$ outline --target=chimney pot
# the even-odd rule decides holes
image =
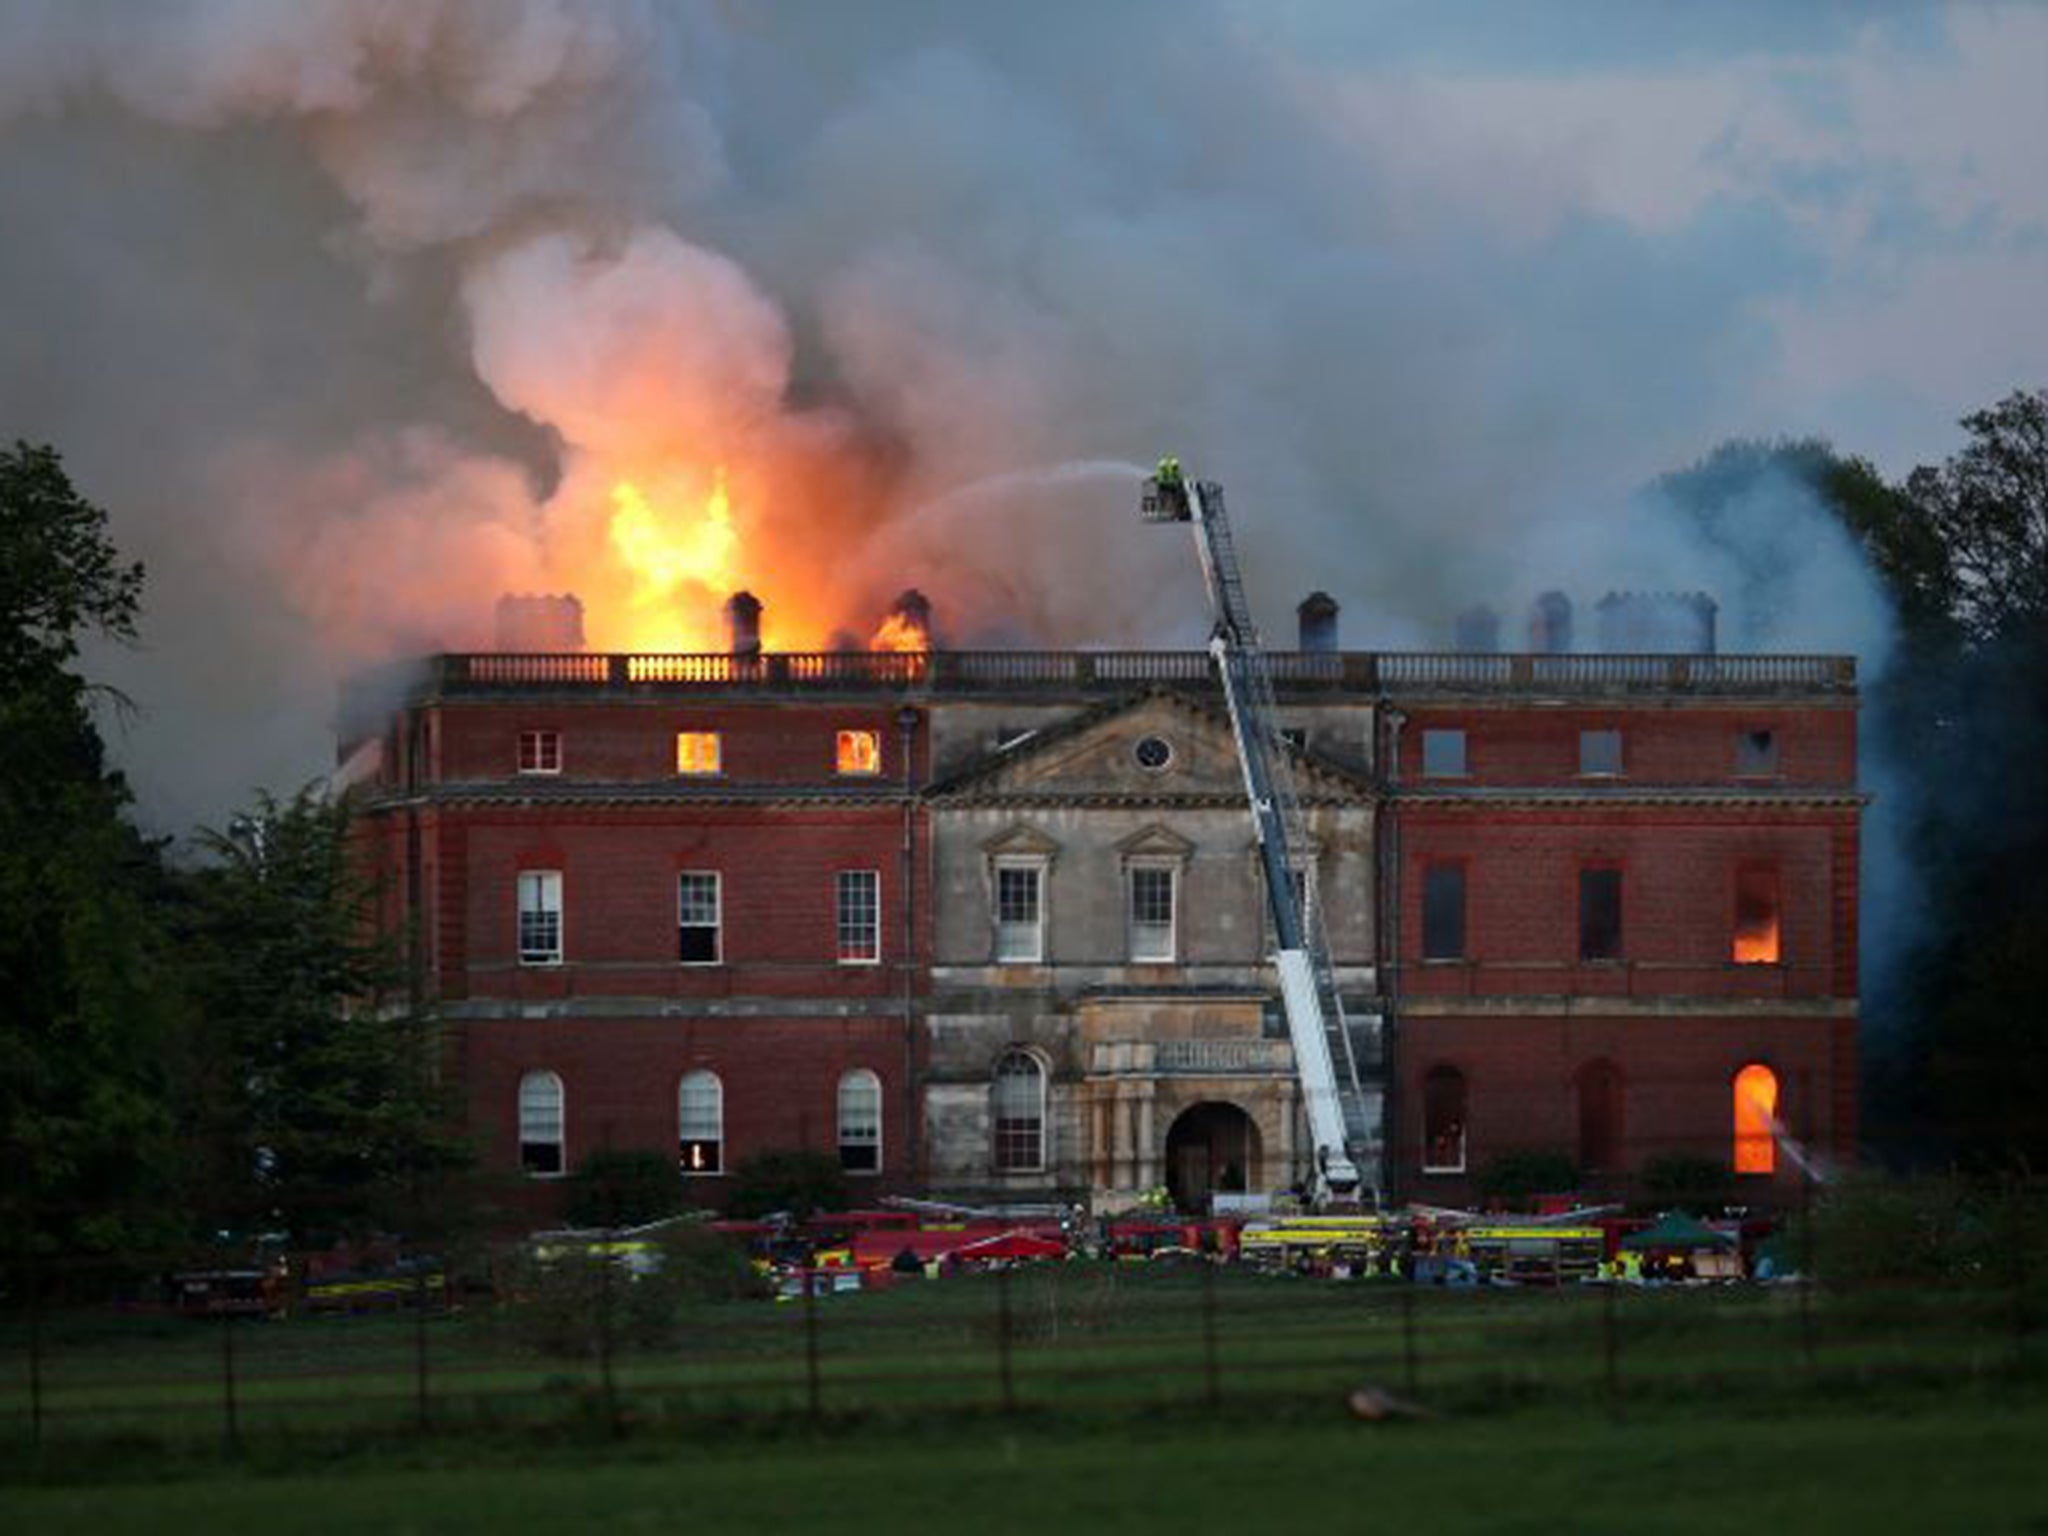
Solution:
[[[1311,593],[1298,606],[1299,650],[1311,653],[1336,653],[1339,649],[1339,604],[1325,592],[1319,590]]]
[[[1561,591],[1552,590],[1541,594],[1532,605],[1529,623],[1529,647],[1532,652],[1543,654],[1568,654],[1573,648],[1573,615],[1571,600]]]
[[[730,653],[736,656],[757,656],[761,653],[760,618],[763,604],[748,591],[738,590],[731,595],[724,606],[730,638]]]
[[[1464,611],[1457,616],[1454,627],[1454,650],[1467,653],[1494,653],[1500,649],[1500,617],[1496,611],[1485,605],[1478,605]]]

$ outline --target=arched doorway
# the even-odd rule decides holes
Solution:
[[[1261,1187],[1260,1133],[1249,1115],[1238,1106],[1223,1102],[1203,1102],[1184,1111],[1172,1123],[1165,1142],[1167,1189],[1178,1207],[1187,1210],[1206,1210],[1212,1193],[1241,1193]]]

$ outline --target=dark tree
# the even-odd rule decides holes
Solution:
[[[466,1161],[448,1125],[437,1022],[414,998],[397,945],[377,925],[378,887],[351,854],[351,816],[346,804],[309,788],[286,802],[263,797],[250,812],[200,839],[210,861],[191,875],[193,993],[203,1028],[196,1117],[226,1223],[283,1230],[296,1242],[412,1224],[421,1185]]]
[[[1907,955],[1889,957],[1887,988],[1864,995],[1867,1126],[1902,1161],[2048,1165],[2048,1031],[2038,1027],[2039,957],[2048,950],[2048,641],[2048,392],[2020,391],[1961,421],[1968,438],[1958,453],[1891,486],[1868,464],[1815,441],[1727,444],[1659,486],[1711,541],[1741,537],[1742,523],[1723,514],[1767,476],[1790,476],[1810,488],[1858,541],[1884,584],[1898,619],[1898,644],[1882,675],[1866,679],[1864,751],[1889,765],[1884,791],[1910,831],[1909,891],[1866,892],[1867,897],[1910,900],[1924,916]],[[1730,550],[1765,590],[1773,578],[1769,561]]]
[[[1916,532],[1941,546],[1947,567],[1945,607],[1976,643],[2041,643],[2041,627],[2048,622],[2048,391],[2016,391],[1988,409],[1962,418],[1970,441],[1941,466],[1920,466],[1909,475],[1904,488]]]
[[[143,570],[119,559],[107,534],[105,513],[77,493],[52,449],[21,444],[0,452],[0,841],[0,1141],[8,1236],[70,1247],[113,1248],[163,1234],[168,1213],[160,1194],[170,1163],[162,1049],[176,1022],[177,973],[160,924],[163,889],[159,851],[131,825],[129,789],[108,766],[93,711],[96,690],[76,669],[81,641],[90,634],[128,642],[136,633]]]

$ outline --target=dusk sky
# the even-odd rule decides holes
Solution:
[[[914,579],[958,638],[1037,645],[1185,643],[1204,628],[1187,558],[1134,526],[1129,464],[1174,451],[1229,484],[1259,601],[1276,633],[1309,585],[1337,593],[1351,644],[1444,645],[1450,613],[1482,597],[1512,612],[1545,585],[1714,584],[1684,548],[1643,544],[1631,493],[1731,436],[1822,435],[1895,477],[1958,446],[1957,416],[2048,378],[2047,6],[1625,3],[724,4],[0,0],[0,435],[51,441],[151,575],[143,650],[99,663],[141,706],[116,743],[165,831],[220,817],[258,785],[287,790],[326,767],[334,686],[351,668],[401,652],[484,643],[483,616],[500,590],[593,590],[612,484],[626,475],[693,509],[729,474],[746,580],[799,644],[820,644]],[[1810,603],[1810,627],[1754,642],[1878,654],[1882,621],[1861,591]],[[1816,544],[1812,591],[1842,595],[1859,580]],[[711,613],[710,582],[676,600]]]

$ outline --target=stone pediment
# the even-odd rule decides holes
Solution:
[[[1037,829],[1028,825],[1018,824],[983,842],[984,854],[993,857],[1000,856],[1050,858],[1058,851],[1059,845],[1051,838]]]
[[[1009,747],[991,751],[928,791],[932,799],[955,802],[1128,803],[1243,802],[1244,781],[1230,724],[1224,713],[1176,692],[1159,690],[1089,709],[1078,709],[1069,721],[1039,730]],[[1298,790],[1305,799],[1358,801],[1369,797],[1370,785],[1305,753],[1290,752]]]
[[[1154,823],[1116,843],[1118,854],[1126,858],[1186,859],[1193,853],[1194,844],[1168,827]]]

